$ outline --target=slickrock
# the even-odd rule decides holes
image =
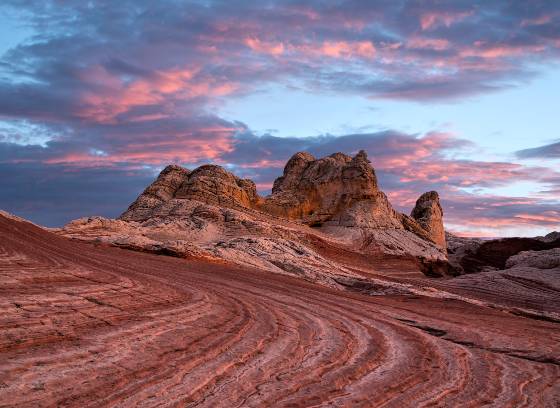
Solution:
[[[523,266],[541,269],[545,269],[560,268],[560,248],[555,248],[550,250],[534,251],[523,251],[507,259],[506,264],[506,268],[519,267]]]
[[[423,194],[419,197],[411,213],[411,217],[415,219],[425,231],[427,231],[431,240],[443,248],[446,248],[446,243],[444,226],[443,221],[443,211],[440,202],[438,193],[435,191],[431,191]]]
[[[555,407],[560,398],[557,382],[560,375],[559,324],[520,316],[448,298],[402,295],[368,296],[360,294],[378,290],[372,280],[338,280],[353,291],[335,290],[279,274],[246,267],[138,253],[57,236],[33,225],[0,216],[0,406],[13,407],[42,406],[88,407],[99,406],[141,407],[154,406],[214,407],[269,406],[288,407],[329,406],[454,407],[503,406]],[[407,266],[402,258],[391,261],[396,272]],[[293,247],[293,258],[304,248]]]

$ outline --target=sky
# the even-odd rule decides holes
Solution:
[[[397,210],[409,213],[420,193],[434,189],[440,193],[447,230],[466,236],[534,236],[560,229],[560,4],[556,1],[448,1],[362,0],[166,1],[123,0],[82,2],[5,0],[0,5],[0,208],[46,226],[60,226],[75,218],[94,215],[117,217],[167,164],[174,163],[193,168],[206,163],[218,163],[239,176],[254,179],[261,194],[269,194],[273,180],[281,174],[286,161],[297,151],[307,151],[319,158],[338,151],[353,155],[364,148],[384,190]]]

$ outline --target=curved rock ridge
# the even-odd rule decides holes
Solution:
[[[1,407],[273,407],[556,407],[559,400],[560,350],[558,323],[524,317],[457,299],[437,297],[442,292],[432,291],[432,297],[388,292],[387,296],[363,296],[380,290],[376,281],[335,278],[351,291],[342,292],[253,268],[136,253],[56,236],[30,224],[0,216],[0,402]],[[559,305],[558,299],[535,297],[538,305]],[[401,272],[406,264],[388,260],[383,263]],[[268,253],[269,240],[249,248]],[[290,254],[294,260],[306,248],[293,246]],[[228,245],[225,250],[245,250],[241,247]],[[511,297],[519,298],[520,291],[511,289]],[[277,259],[268,257],[265,262],[276,264]],[[456,279],[434,281],[444,283]]]

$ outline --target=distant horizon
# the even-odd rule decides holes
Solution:
[[[296,1],[244,2],[197,1],[152,3],[141,1],[64,3],[53,1],[36,3],[7,0],[0,8],[0,209],[46,226],[61,226],[70,220],[86,216],[118,217],[167,164],[176,163],[191,169],[205,163],[219,164],[240,177],[253,179],[261,192],[267,192],[291,155],[302,150],[319,157],[340,151],[351,155],[364,148],[376,172],[381,187],[397,210],[409,213],[419,195],[434,189],[441,195],[446,228],[457,235],[484,237],[537,236],[560,230],[560,138],[557,108],[560,104],[560,7],[553,2],[499,2],[445,1],[433,4],[403,0],[385,3],[345,0],[337,2]]]

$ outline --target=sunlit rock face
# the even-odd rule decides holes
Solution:
[[[172,199],[179,188],[188,178],[190,171],[179,166],[175,165],[169,165],[162,171],[154,182],[146,188],[142,194],[132,203],[128,209],[120,218],[125,221],[145,219],[151,216],[152,210],[163,203]]]
[[[440,202],[438,193],[435,191],[430,191],[421,195],[416,202],[416,204],[411,213],[411,217],[417,221],[424,230],[428,232],[430,239],[444,249],[446,244],[445,232],[443,222],[443,211]]]
[[[192,172],[177,165],[170,165],[163,170],[158,177],[137,199],[120,218],[124,220],[144,220],[151,217],[155,209],[162,204],[174,199],[194,200],[209,204],[227,207],[241,207],[250,208],[255,206],[260,199],[257,193],[255,183],[247,179],[241,179],[217,165],[203,165]]]
[[[336,153],[324,158],[316,159],[308,153],[297,153],[288,162],[284,170],[284,175],[275,180],[271,196],[264,202],[263,209],[270,213],[292,219],[296,219],[310,225],[318,225],[322,224],[359,227],[403,228],[399,216],[391,207],[384,193],[379,190],[376,175],[364,151],[360,151],[354,158],[341,153]]]
[[[319,247],[331,247],[374,259],[393,256],[415,259],[419,275],[441,276],[446,274],[447,256],[439,236],[443,230],[442,214],[437,193],[418,203],[412,217],[395,211],[384,193],[380,190],[374,170],[364,150],[352,157],[339,152],[318,159],[305,152],[296,153],[287,163],[282,176],[275,180],[271,196],[259,197],[254,181],[239,178],[218,165],[204,165],[191,171],[175,165],[167,166],[154,181],[117,220],[86,218],[71,223],[61,230],[63,234],[73,238],[102,241],[123,248],[209,259],[219,259],[301,277],[305,279],[335,287],[341,279],[328,275],[332,273],[347,277],[352,275],[349,269],[335,260],[327,260],[312,246],[320,242]]]

